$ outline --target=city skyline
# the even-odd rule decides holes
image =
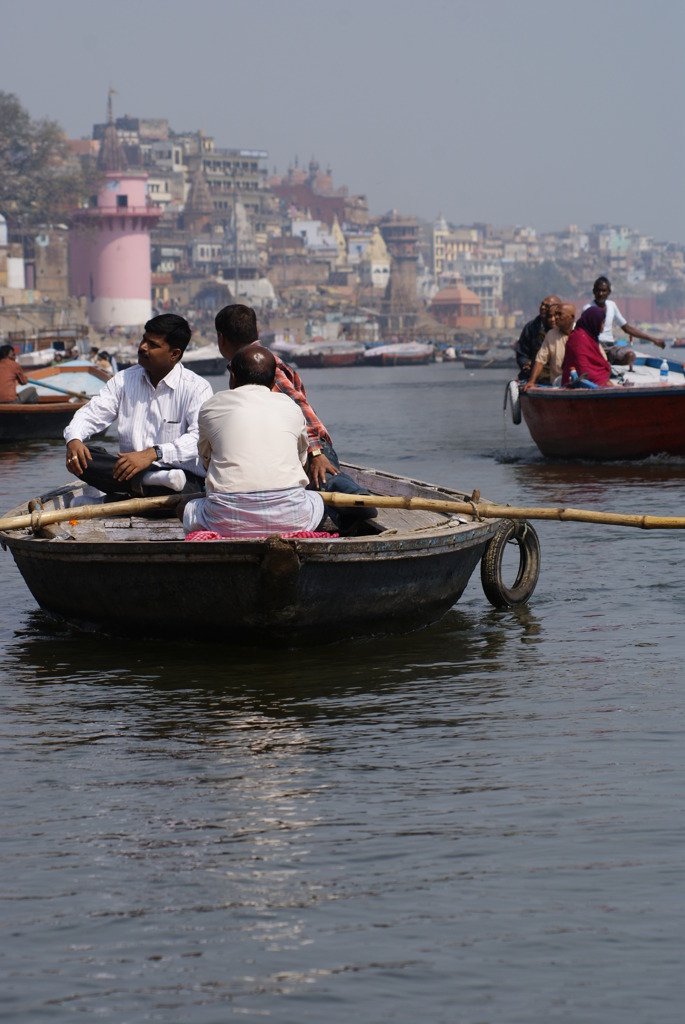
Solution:
[[[33,117],[57,119],[71,138],[89,137],[94,123],[104,120],[108,88],[113,86],[116,116],[166,117],[175,131],[204,129],[220,146],[267,149],[269,170],[284,172],[297,155],[304,166],[312,157],[333,168],[335,184],[366,195],[374,216],[393,208],[433,221],[440,213],[453,223],[528,224],[540,232],[596,223],[626,224],[659,240],[685,242],[685,213],[680,198],[685,143],[668,118],[682,87],[678,47],[685,28],[685,8],[665,0],[646,5],[639,0],[577,0],[573,5],[524,0],[514,5],[498,0],[412,3],[408,0],[263,2],[257,7],[242,0],[201,0],[192,11],[175,0],[141,5],[122,0],[116,9],[76,0],[50,5],[34,0],[14,9],[7,20],[0,88],[15,93]]]

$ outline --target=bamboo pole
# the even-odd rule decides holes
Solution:
[[[639,514],[614,513],[583,509],[544,507],[517,507],[483,502],[478,499],[463,501],[380,495],[367,495],[320,492],[325,503],[333,507],[358,508],[368,507],[431,511],[446,514],[459,514],[486,519],[517,519],[578,522],[648,529],[685,529],[685,517],[668,517]],[[178,493],[164,496],[128,499],[123,501],[50,511],[41,511],[0,519],[0,530],[11,530],[50,525],[57,522],[87,520],[137,514],[154,509],[175,508],[182,496]],[[198,498],[200,494],[191,494],[183,498]]]
[[[666,517],[641,514],[628,514],[569,508],[535,507],[518,507],[475,501],[457,501],[396,496],[352,495],[338,493],[320,492],[326,504],[335,507],[354,507],[401,508],[411,510],[422,510],[450,514],[463,514],[488,519],[518,519],[568,521],[652,529],[685,529],[685,517]]]
[[[180,493],[158,496],[127,499],[123,501],[46,511],[38,509],[31,513],[0,519],[0,530],[12,530],[32,527],[36,528],[60,522],[87,520],[102,518],[111,518],[121,515],[131,515],[156,509],[175,508],[181,497]],[[200,497],[196,494],[187,497]]]

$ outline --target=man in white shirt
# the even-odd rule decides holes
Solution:
[[[632,366],[636,357],[634,352],[630,346],[633,342],[615,338],[612,329],[614,324],[625,332],[631,338],[638,338],[653,343],[664,350],[665,342],[633,327],[626,321],[615,302],[609,299],[611,292],[611,285],[607,277],[601,275],[593,284],[594,303],[586,305],[584,309],[593,304],[605,311],[605,318],[604,327],[599,336],[599,341],[604,349],[608,360],[612,364]]]
[[[209,383],[183,366],[181,360],[191,335],[187,320],[175,314],[163,314],[148,321],[138,351],[138,365],[116,373],[84,407],[78,410],[64,432],[67,448],[66,464],[69,471],[93,487],[108,494],[154,495],[201,489],[205,471],[197,452],[198,427],[197,420],[200,407],[213,394]],[[116,456],[99,447],[85,445],[88,439],[112,424],[118,419],[119,452]]]
[[[270,351],[258,345],[251,345],[236,352],[231,363],[230,390],[217,393],[203,405],[199,415],[199,452],[206,471],[206,497],[189,501],[177,509],[187,534],[198,530],[215,532],[227,537],[261,537],[280,532],[315,531],[324,516],[324,503],[317,491],[306,489],[309,479],[305,470],[309,443],[304,415],[298,405],[288,396],[272,390],[276,372],[276,359]]]

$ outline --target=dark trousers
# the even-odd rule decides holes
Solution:
[[[168,487],[142,483],[142,477],[160,467],[152,466],[126,481],[116,480],[113,475],[113,470],[118,458],[101,446],[88,445],[92,459],[82,474],[80,479],[107,494],[121,494],[137,496],[158,496],[177,493]],[[200,491],[204,486],[204,479],[184,469],[187,482],[183,489],[184,493]]]
[[[326,512],[338,529],[343,534],[360,522],[367,519],[375,518],[378,510],[371,508],[358,508],[340,509],[327,506]],[[361,487],[348,475],[341,471],[336,475],[329,473],[323,487],[317,489],[335,493],[358,494],[369,494],[368,490]],[[337,454],[330,444],[323,442],[320,447],[326,456],[338,469],[340,465]]]

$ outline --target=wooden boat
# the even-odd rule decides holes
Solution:
[[[75,327],[53,327],[36,329],[30,332],[22,331],[9,331],[9,341],[16,350],[18,362],[22,367],[31,370],[50,366],[56,357],[77,353],[80,347],[85,344],[85,340],[88,336],[88,327],[82,324]]]
[[[365,349],[363,344],[348,343],[322,344],[312,343],[298,347],[291,355],[291,361],[299,368],[328,368],[358,365],[364,359]]]
[[[378,366],[423,365],[434,361],[435,351],[433,344],[417,342],[405,342],[401,343],[373,346],[365,351],[363,358],[364,365]]]
[[[220,376],[226,373],[227,367],[226,359],[219,353],[215,346],[209,345],[184,351],[182,359],[183,364],[189,369],[201,376]]]
[[[364,535],[345,538],[287,539],[277,535],[260,540],[186,541],[177,519],[124,518],[98,519],[30,530],[0,532],[1,545],[9,548],[33,596],[44,610],[81,627],[116,632],[195,637],[242,643],[275,643],[326,642],[338,638],[413,630],[440,618],[459,598],[476,566],[506,521],[401,509],[379,509],[378,518],[363,523]],[[465,501],[467,495],[394,475],[346,465],[345,470],[373,493]],[[78,481],[41,497],[44,510],[67,508],[83,489]],[[27,512],[26,504],[8,514]],[[535,535],[528,525],[526,536]]]
[[[30,380],[36,382],[35,386],[38,393],[38,401],[29,403],[0,403],[0,443],[31,440],[60,438],[77,409],[84,405],[88,399],[98,392],[110,375],[86,361],[77,361],[30,371]]]
[[[467,369],[491,369],[516,368],[516,358],[513,349],[508,347],[490,349],[484,352],[471,352],[461,351],[459,357],[463,361],[464,365]]]
[[[668,385],[659,383],[659,369],[662,359],[638,356],[634,371],[622,376],[634,386],[611,386],[594,389],[574,389],[542,387],[519,393],[520,411],[534,441],[543,455],[551,457],[605,460],[640,459],[659,454],[685,455],[685,380],[682,364],[670,361]]]

